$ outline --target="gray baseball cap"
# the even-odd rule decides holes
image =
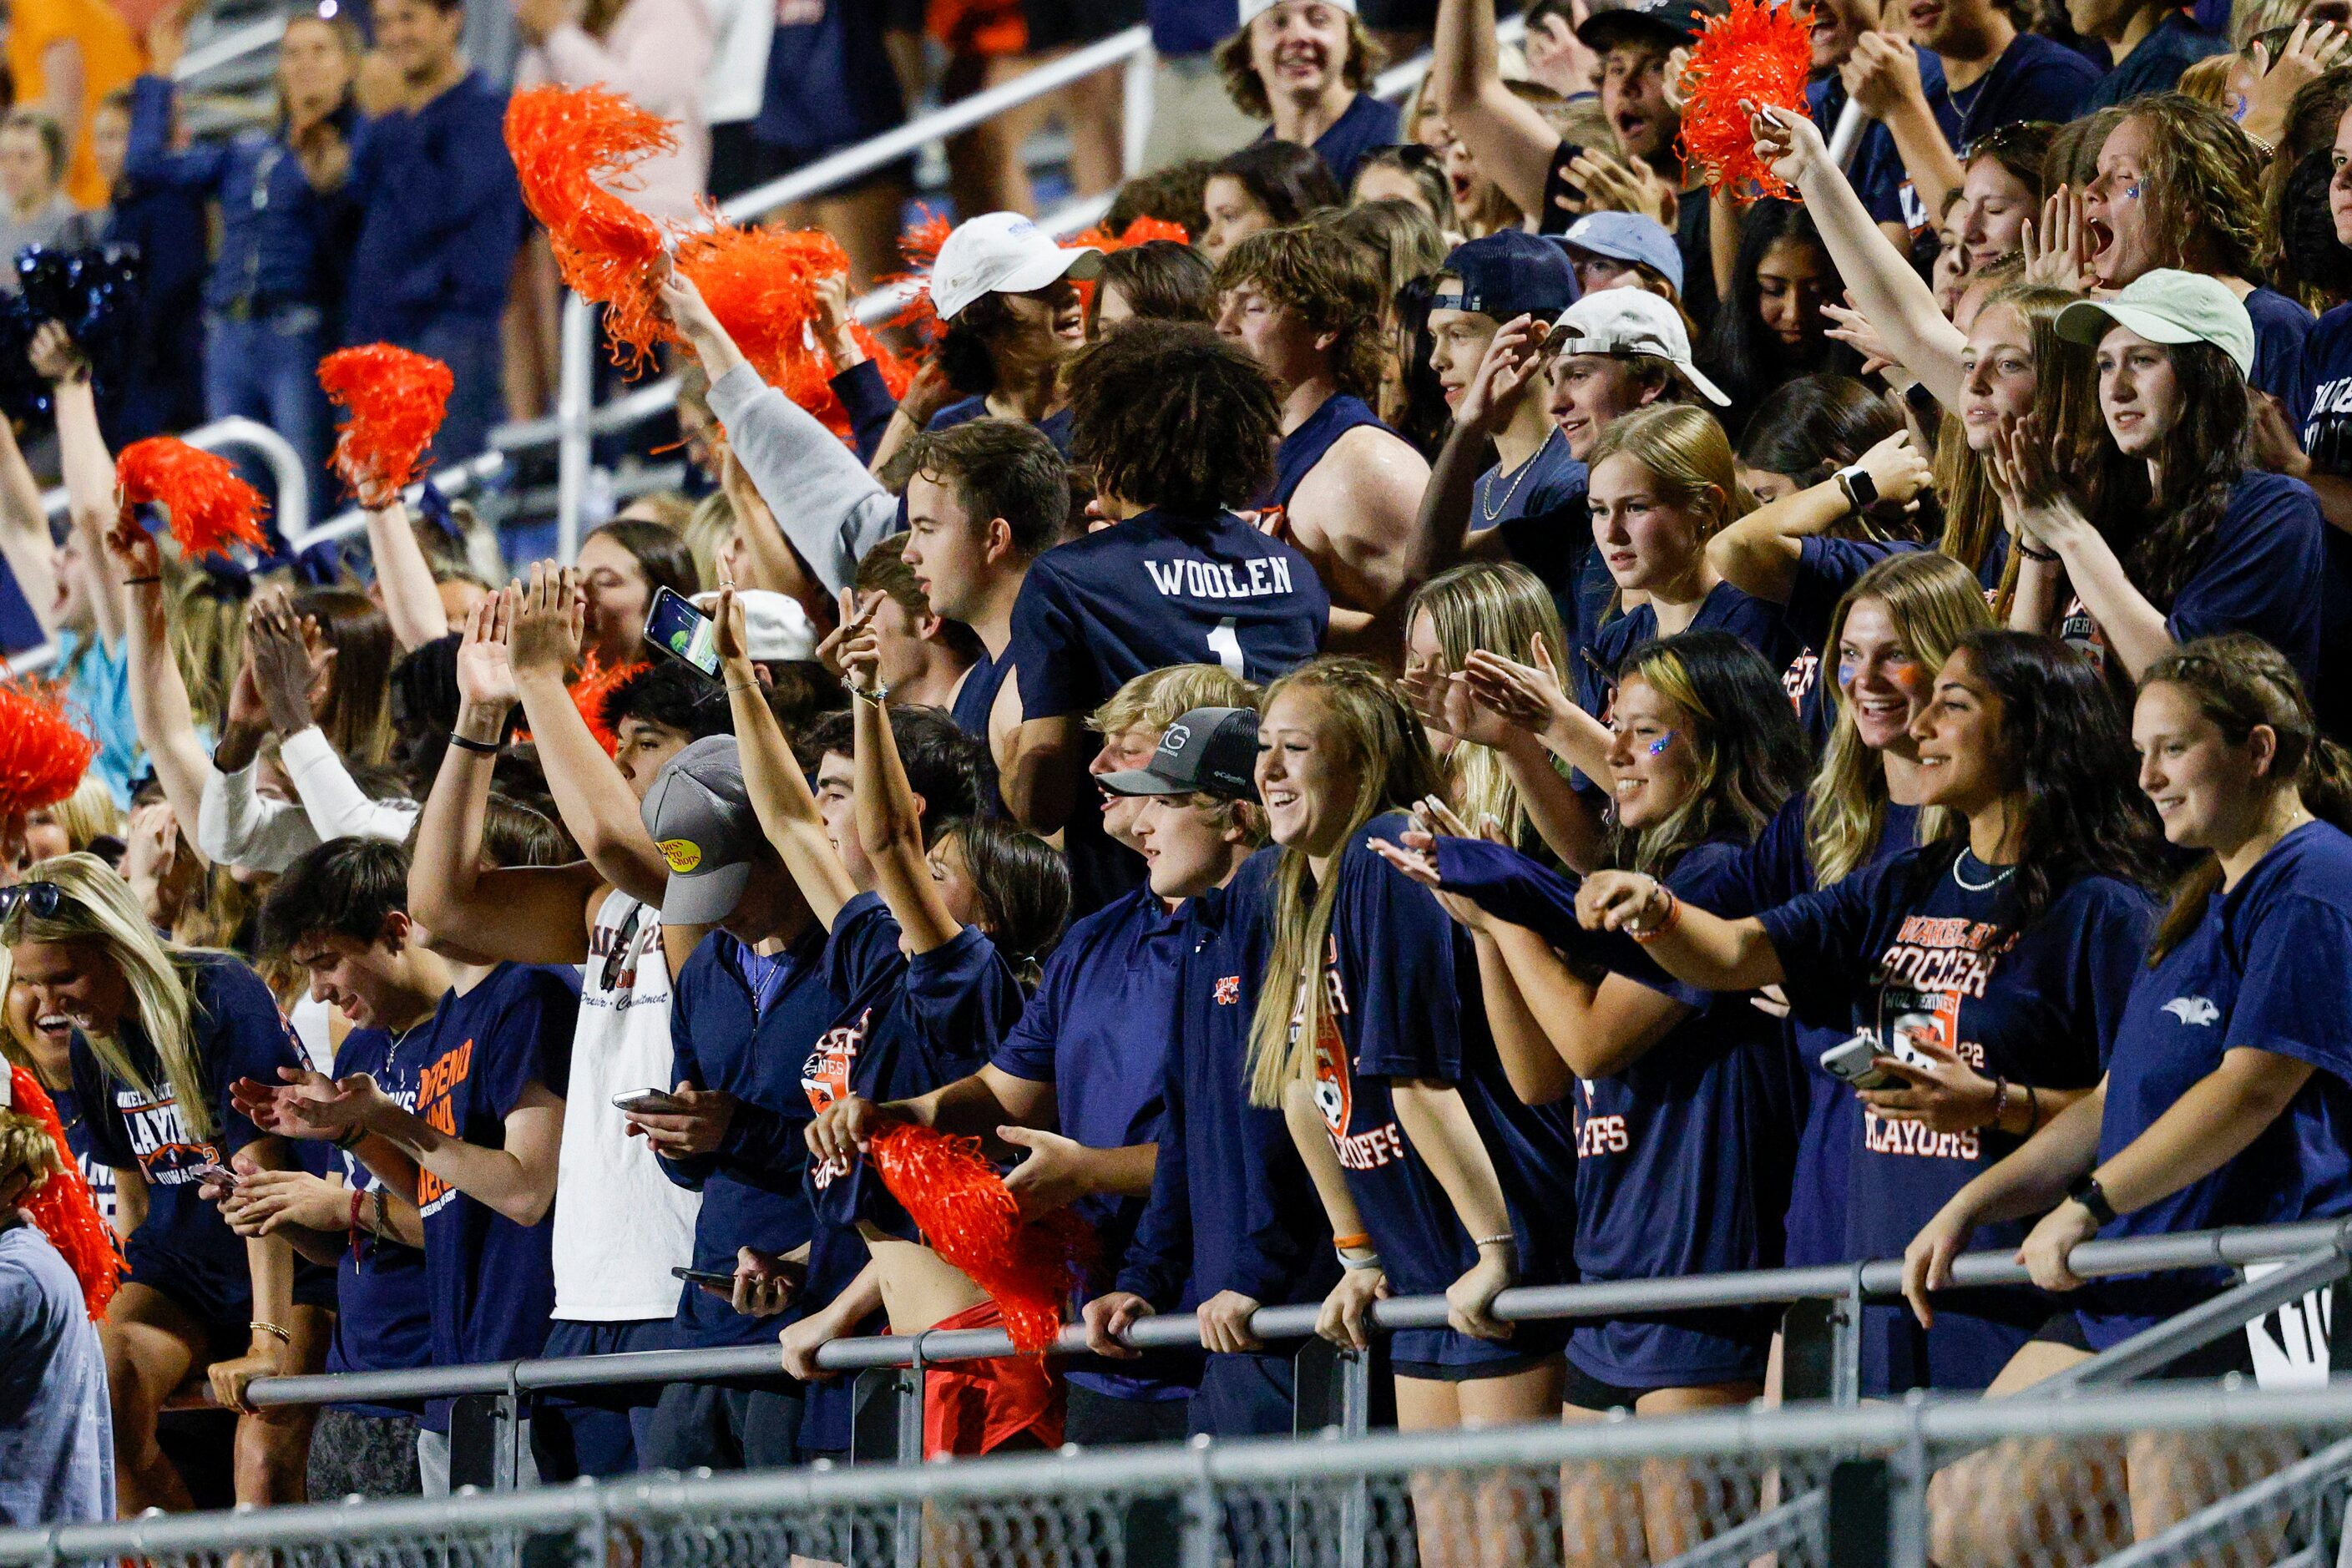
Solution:
[[[661,766],[644,799],[640,816],[670,870],[659,912],[666,924],[717,925],[732,914],[745,889],[762,836],[744,783],[736,737],[725,733],[696,740]]]
[[[1098,777],[1097,784],[1111,794],[1126,795],[1174,795],[1200,793],[1228,800],[1255,801],[1258,797],[1254,774],[1260,715],[1254,708],[1209,707],[1186,711],[1166,729],[1153,757],[1144,769],[1118,772]]]

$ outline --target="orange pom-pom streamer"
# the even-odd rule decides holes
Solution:
[[[11,1109],[42,1124],[56,1147],[59,1167],[35,1193],[18,1201],[72,1269],[81,1288],[89,1318],[101,1321],[126,1268],[115,1234],[100,1216],[52,1101],[33,1074],[22,1065],[9,1067]]]
[[[605,703],[615,689],[649,666],[645,661],[620,664],[609,671],[604,670],[593,651],[585,658],[581,672],[568,689],[575,708],[608,756],[616,753],[617,736],[605,719]]]
[[[98,749],[96,742],[68,721],[56,687],[30,681],[0,687],[0,816],[53,806],[74,794]]]
[[[1115,235],[1106,228],[1098,226],[1090,228],[1064,242],[1064,248],[1075,248],[1091,246],[1106,252],[1131,247],[1157,240],[1166,240],[1180,244],[1190,244],[1190,236],[1181,225],[1148,216],[1133,218],[1124,230]]]
[[[1063,1303],[1082,1279],[1093,1236],[1083,1222],[1063,1210],[1024,1225],[1015,1201],[973,1140],[908,1123],[889,1123],[873,1136],[868,1152],[886,1186],[919,1226],[925,1241],[946,1261],[961,1270],[996,1301],[1015,1350],[1039,1354],[1051,1347],[1063,1323]]]
[[[350,412],[337,440],[336,460],[347,475],[365,475],[394,493],[405,488],[417,476],[419,462],[443,421],[453,387],[452,372],[443,362],[382,342],[338,350],[320,362],[317,375],[329,398]]]
[[[661,226],[614,192],[627,186],[632,171],[649,157],[677,146],[672,123],[602,88],[545,86],[516,91],[509,99],[503,129],[527,207],[547,232],[563,282],[584,299],[604,306],[614,363],[634,372],[650,365],[655,345],[676,339],[658,310],[654,283],[666,241]]]
[[[1810,72],[1811,14],[1794,5],[1765,5],[1754,0],[1732,0],[1727,14],[1709,19],[1685,66],[1680,81],[1685,97],[1680,141],[1685,157],[1705,166],[1711,188],[1741,204],[1761,196],[1786,197],[1789,187],[1754,153],[1749,116],[1742,102],[1776,106],[1811,116],[1805,92]]]
[[[148,501],[166,507],[171,534],[188,556],[227,555],[229,545],[240,543],[266,552],[268,544],[257,520],[267,505],[258,492],[242,479],[226,458],[190,446],[173,437],[157,437],[137,441],[119,454],[116,477],[125,510],[123,521],[131,523],[130,508]]]

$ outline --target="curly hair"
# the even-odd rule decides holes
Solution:
[[[1381,308],[1386,290],[1380,263],[1367,248],[1329,229],[1315,226],[1264,230],[1238,240],[1218,265],[1214,280],[1219,295],[1252,285],[1274,305],[1290,310],[1315,337],[1330,334],[1331,343],[1322,352],[1332,378],[1341,391],[1369,401],[1377,396],[1381,377]]]
[[[1097,491],[1129,503],[1167,509],[1180,515],[1203,516],[1251,503],[1271,484],[1281,415],[1271,382],[1246,352],[1202,324],[1139,320],[1081,352],[1068,374],[1074,466],[1090,476]]]
[[[2268,247],[2266,211],[2263,202],[2264,160],[2244,131],[2222,110],[2175,91],[2136,99],[2116,126],[2137,121],[2145,126],[2149,151],[2142,173],[2152,231],[2165,237],[2171,253],[2158,264],[2223,277],[2262,280],[2262,259]]]
[[[1273,114],[1270,100],[1252,58],[1252,22],[1219,42],[1212,58],[1221,75],[1229,99],[1244,114],[1254,120],[1271,121]],[[1354,92],[1365,91],[1386,61],[1386,54],[1359,16],[1351,10],[1348,16],[1349,54],[1342,67],[1342,80]]]

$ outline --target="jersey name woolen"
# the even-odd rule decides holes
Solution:
[[[1183,596],[1198,599],[1242,599],[1286,595],[1293,591],[1290,563],[1279,556],[1253,557],[1240,563],[1182,559],[1165,561],[1143,560],[1149,577],[1163,597]]]

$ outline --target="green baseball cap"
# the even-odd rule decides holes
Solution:
[[[2057,318],[2056,331],[2063,339],[2095,346],[2112,327],[2120,326],[2150,342],[2170,345],[2203,342],[2222,349],[2249,378],[2256,352],[2253,327],[2245,306],[2228,287],[2210,276],[2161,268],[2144,274],[2110,299],[2080,300],[2067,306]]]

